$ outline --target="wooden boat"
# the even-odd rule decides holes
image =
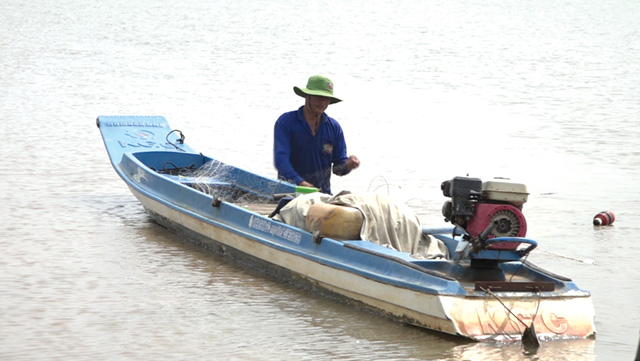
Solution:
[[[527,331],[534,331],[535,342],[545,340],[595,337],[594,310],[589,291],[583,290],[569,279],[541,269],[524,260],[538,243],[524,237],[526,223],[520,211],[526,199],[526,189],[516,184],[515,189],[507,189],[498,182],[478,183],[478,179],[457,177],[443,183],[443,195],[449,198],[442,212],[452,224],[437,228],[421,227],[422,235],[444,246],[446,257],[424,258],[363,239],[353,232],[353,222],[359,222],[351,207],[347,213],[350,237],[340,239],[340,227],[332,227],[328,211],[320,208],[311,211],[323,224],[307,221],[308,227],[295,226],[270,217],[278,204],[277,195],[300,193],[305,190],[294,185],[255,174],[197,153],[187,145],[181,132],[171,128],[163,116],[99,116],[97,122],[113,167],[147,211],[158,223],[209,249],[229,256],[277,277],[281,277],[409,324],[475,340],[520,340]],[[332,215],[338,223],[342,218],[339,212]],[[206,168],[220,171],[197,172]]]

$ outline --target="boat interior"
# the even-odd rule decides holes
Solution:
[[[552,291],[565,288],[571,280],[548,272],[515,256],[507,260],[495,259],[464,259],[450,262],[459,244],[455,227],[439,229],[424,229],[424,234],[436,238],[445,244],[450,257],[446,259],[415,259],[404,253],[370,242],[359,240],[343,240],[345,247],[387,258],[441,278],[458,281],[462,287],[471,292],[489,289],[515,292]],[[270,216],[278,205],[278,196],[294,193],[295,187],[287,183],[272,180],[229,166],[200,154],[168,152],[160,156],[152,151],[133,154],[139,161],[152,170],[180,183],[220,199],[261,215]]]

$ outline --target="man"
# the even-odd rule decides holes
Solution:
[[[279,117],[275,124],[274,137],[274,162],[279,178],[298,185],[314,187],[327,194],[331,194],[330,176],[333,164],[333,173],[340,176],[345,175],[359,166],[360,162],[356,156],[347,156],[346,145],[342,129],[336,120],[328,116],[325,111],[329,105],[342,101],[333,95],[333,83],[326,77],[319,75],[309,77],[306,88],[294,87],[294,92],[305,99],[305,104],[296,111],[287,112]]]

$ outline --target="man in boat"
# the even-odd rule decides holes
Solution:
[[[333,81],[321,75],[315,75],[310,77],[305,88],[294,86],[294,93],[305,99],[305,103],[297,110],[285,113],[279,117],[275,124],[274,137],[274,162],[279,178],[301,186],[317,187],[321,192],[331,194],[330,178],[332,170],[335,175],[343,176],[359,166],[360,162],[356,155],[347,156],[346,145],[342,128],[336,120],[328,116],[325,111],[329,105],[342,101],[333,95]]]

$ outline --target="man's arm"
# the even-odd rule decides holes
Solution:
[[[348,174],[352,170],[356,168],[360,165],[360,161],[355,155],[347,156],[346,141],[345,143],[344,135],[340,126],[336,123],[338,132],[336,136],[336,140],[334,146],[333,165],[332,170],[335,175],[342,176]]]
[[[286,125],[286,123],[282,115],[277,121],[274,128],[274,165],[278,172],[279,177],[283,178],[295,184],[299,184],[305,180],[295,171],[290,161],[291,151],[291,139],[290,130]]]
[[[348,174],[352,170],[358,167],[359,167],[360,163],[359,159],[354,155],[350,155],[344,163],[338,164],[334,164],[333,167],[333,173],[339,176],[342,176]]]

